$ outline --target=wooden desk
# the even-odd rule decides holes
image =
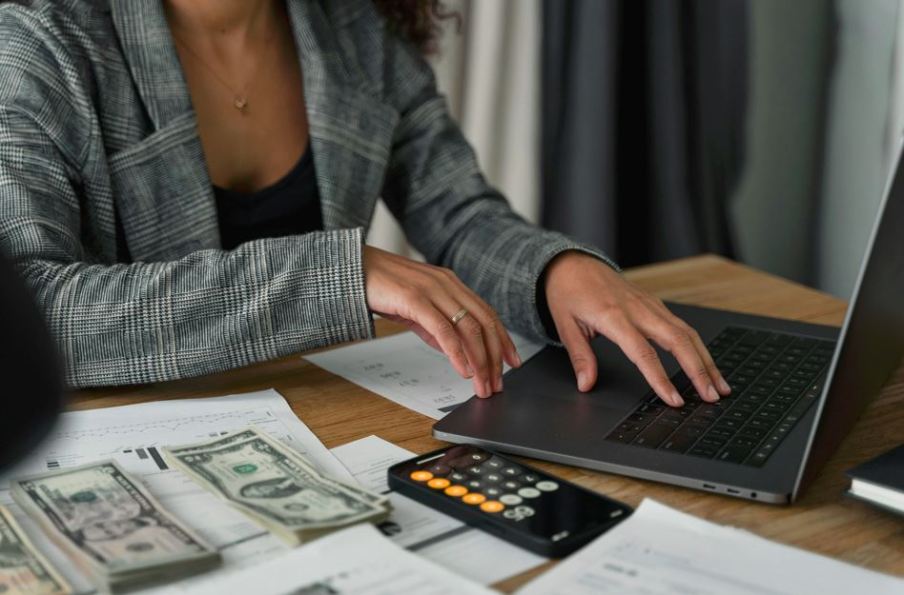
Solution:
[[[636,506],[647,495],[681,510],[720,523],[743,527],[768,538],[892,574],[904,575],[904,521],[841,496],[847,484],[843,471],[904,441],[904,375],[900,368],[802,499],[792,507],[777,507],[555,464],[534,462],[543,469]],[[373,434],[416,452],[425,452],[443,446],[430,435],[433,421],[343,380],[294,356],[208,377],[148,386],[78,391],[73,396],[71,409],[95,408],[155,400],[220,395],[275,387],[285,397],[293,409],[329,448]],[[703,256],[627,271],[628,278],[664,299],[818,323],[840,325],[846,305],[836,298],[714,256]],[[495,585],[503,591],[510,591],[544,570],[548,565]],[[396,333],[402,328],[385,321],[377,322],[380,335]]]

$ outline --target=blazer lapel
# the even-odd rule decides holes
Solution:
[[[355,227],[368,227],[382,187],[391,149],[392,136],[399,118],[397,111],[366,90],[362,80],[352,75],[344,63],[340,47],[334,31],[318,3],[311,0],[288,0],[287,5],[303,72],[304,92],[308,115],[309,132],[318,181],[324,225],[326,230]]]
[[[155,261],[177,259],[195,250],[221,247],[214,197],[189,92],[164,12],[162,0],[116,0],[110,3],[112,17],[130,73],[153,126],[153,131],[141,141],[110,158],[111,178],[129,249],[133,260]]]
[[[111,158],[111,173],[129,248],[134,260],[162,260],[181,257],[193,250],[220,247],[215,201],[196,124],[191,98],[165,16],[162,0],[116,0],[111,3],[112,17],[133,79],[155,130],[140,143]],[[336,35],[321,7],[312,0],[286,0],[302,71],[310,140],[313,153],[324,226],[326,230],[369,226],[382,185],[391,149],[392,136],[399,118],[397,111],[367,90],[362,78],[353,76],[345,65]]]

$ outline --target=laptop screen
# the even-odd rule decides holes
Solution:
[[[810,483],[850,430],[868,404],[878,393],[898,365],[904,352],[904,249],[904,174],[900,148],[895,166],[888,183],[845,320],[817,414],[818,423],[814,425],[795,490],[794,497]],[[836,241],[845,242],[845,237],[838,237]]]

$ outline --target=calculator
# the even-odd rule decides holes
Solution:
[[[389,486],[395,491],[468,524],[540,555],[556,558],[564,557],[615,525],[632,513],[629,506],[548,474],[502,455],[472,445],[454,445],[391,466],[388,471]]]

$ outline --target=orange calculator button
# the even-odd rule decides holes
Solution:
[[[443,489],[449,487],[451,482],[445,478],[433,478],[426,483],[430,488],[437,489]]]
[[[486,499],[485,495],[478,493],[469,493],[462,498],[463,501],[468,504],[475,505],[483,503]]]
[[[498,501],[493,500],[489,500],[484,502],[480,505],[481,510],[488,513],[495,513],[500,512],[505,509],[505,505]]]
[[[431,472],[423,470],[419,470],[411,472],[410,477],[412,480],[420,482],[425,482],[433,478],[433,474]]]
[[[465,495],[469,492],[466,487],[459,485],[454,485],[447,487],[444,491],[445,494],[452,497],[460,497]]]

